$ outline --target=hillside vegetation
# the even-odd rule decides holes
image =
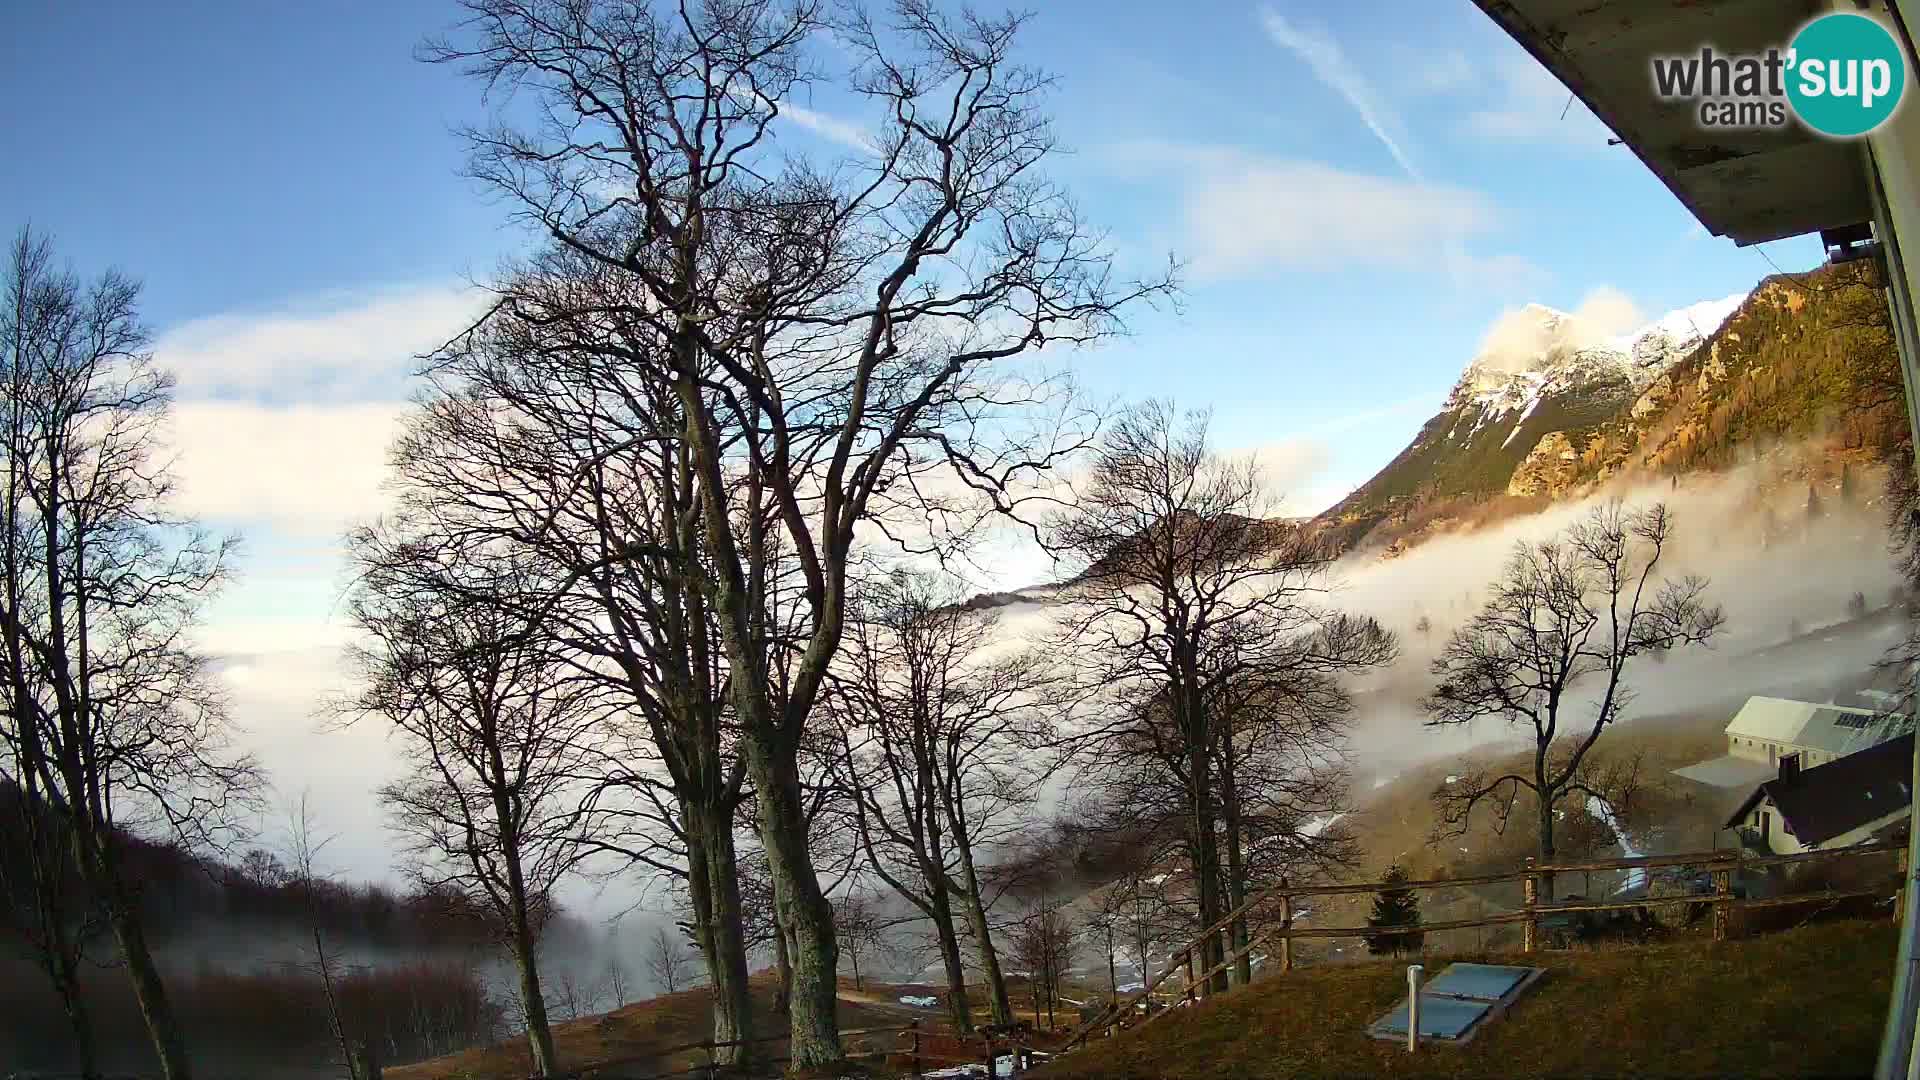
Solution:
[[[1784,443],[1813,443],[1814,480],[1836,480],[1841,469],[1871,463],[1904,438],[1905,402],[1888,310],[1870,269],[1859,263],[1764,279],[1715,332],[1636,393],[1627,380],[1604,371],[1547,394],[1527,412],[1486,413],[1460,389],[1409,445],[1374,477],[1316,520],[1345,546],[1400,547],[1430,533],[1512,516],[1618,482],[1734,468]]]
[[[1372,1039],[1366,1027],[1405,997],[1404,964],[1379,962],[1304,971],[1255,983],[1195,1010],[1182,1010],[1112,1040],[1096,1041],[1035,1074],[1051,1080],[1262,1078],[1336,1076],[1481,1077],[1612,1076],[1862,1076],[1872,1071],[1891,984],[1896,927],[1886,921],[1849,921],[1813,926],[1760,938],[1639,948],[1450,958],[1545,966],[1548,975],[1506,1015],[1463,1046],[1427,1045],[1411,1056],[1403,1044]],[[1449,958],[1429,957],[1428,973],[1442,971]]]

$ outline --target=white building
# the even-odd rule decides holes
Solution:
[[[1758,696],[1750,698],[1725,729],[1730,757],[1777,768],[1782,758],[1797,754],[1800,769],[1814,768],[1881,743],[1900,732],[1901,717],[1868,709]]]
[[[1800,770],[1792,756],[1783,758],[1778,777],[1759,785],[1722,827],[1738,831],[1748,845],[1782,856],[1815,849],[1833,849],[1858,843],[1905,824],[1912,796],[1910,785],[1914,737],[1908,734],[1819,766]]]
[[[1675,775],[1715,787],[1745,789],[1779,774],[1784,763],[1803,770],[1818,767],[1884,742],[1903,731],[1900,717],[1870,709],[1756,696],[1749,699],[1726,726],[1727,754],[1674,771]]]

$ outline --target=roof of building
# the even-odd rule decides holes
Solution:
[[[1674,770],[1674,775],[1714,787],[1725,788],[1746,788],[1775,775],[1776,769],[1764,762],[1729,755],[1719,757]]]
[[[1711,232],[1745,245],[1871,221],[1870,185],[1859,147],[1847,141],[1823,139],[1797,123],[1780,128],[1706,130],[1699,124],[1696,102],[1662,100],[1655,94],[1651,63],[1654,56],[1697,56],[1706,43],[1722,56],[1762,53],[1771,46],[1784,50],[1800,26],[1829,6],[1814,0],[1475,0],[1479,7],[1577,95]]]
[[[1882,742],[1898,729],[1902,717],[1869,709],[1756,696],[1749,699],[1724,730],[1729,737],[1749,738],[1841,755],[1850,754]]]
[[[1818,844],[1905,809],[1910,805],[1915,735],[1909,733],[1828,763],[1803,770],[1789,779],[1776,778],[1759,785],[1728,820],[1724,828],[1737,827],[1762,799],[1769,799],[1802,845]]]

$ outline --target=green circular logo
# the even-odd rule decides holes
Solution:
[[[1902,97],[1906,79],[1906,67],[1899,42],[1880,23],[1860,14],[1836,13],[1818,17],[1804,26],[1789,45],[1787,97],[1799,120],[1818,133],[1837,138],[1857,137],[1873,131],[1891,116]]]

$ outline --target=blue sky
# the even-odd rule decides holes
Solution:
[[[1773,269],[1763,254],[1708,236],[1639,164],[1566,94],[1467,0],[1139,4],[1045,0],[1028,27],[1026,58],[1060,77],[1054,112],[1068,154],[1054,168],[1128,261],[1180,256],[1190,264],[1184,310],[1139,317],[1133,339],[1073,358],[1085,383],[1105,396],[1165,396],[1213,408],[1219,442],[1263,451],[1300,511],[1324,507],[1387,461],[1443,397],[1497,316],[1530,300],[1570,309],[1600,288],[1620,291],[1646,316],[1746,289]],[[51,231],[82,270],[116,264],[144,278],[160,356],[179,370],[183,496],[190,508],[249,537],[242,580],[217,608],[209,642],[227,652],[314,659],[337,645],[338,534],[349,521],[376,512],[383,446],[405,398],[409,355],[459,323],[462,281],[527,242],[459,170],[463,151],[451,128],[482,117],[477,88],[451,69],[416,63],[413,46],[460,14],[442,0],[347,4],[28,2],[11,6],[0,31],[0,202],[8,229],[27,222]],[[795,149],[844,152],[831,135],[862,124],[855,102],[825,86],[798,103],[819,120],[780,129]],[[270,723],[290,725],[326,674],[274,671],[274,693],[251,704]],[[1768,245],[1778,267],[1799,271],[1819,260],[1813,242]]]

